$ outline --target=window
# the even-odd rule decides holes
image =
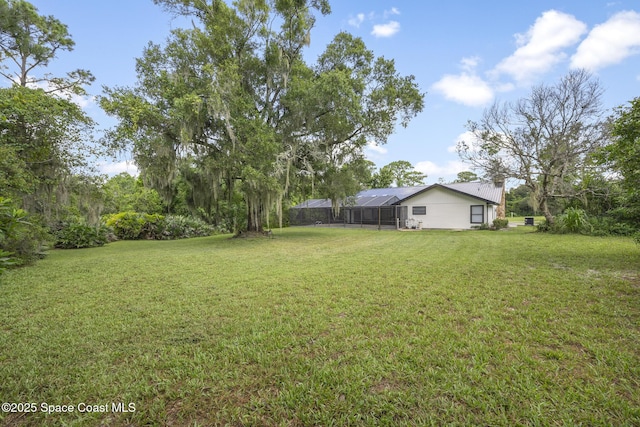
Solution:
[[[471,223],[477,224],[481,224],[484,223],[484,206],[482,205],[471,205],[471,216],[470,214],[471,219]]]
[[[426,206],[413,206],[412,209],[412,214],[415,215],[426,215]]]

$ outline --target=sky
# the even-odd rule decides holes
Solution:
[[[311,64],[339,31],[346,31],[363,39],[367,47],[377,56],[393,59],[400,75],[413,75],[425,97],[425,109],[404,128],[400,126],[384,145],[376,144],[372,141],[366,150],[366,156],[380,167],[397,160],[407,160],[418,170],[427,174],[426,183],[449,182],[456,178],[457,173],[471,168],[460,161],[455,151],[456,142],[467,138],[466,123],[480,119],[484,110],[495,102],[511,102],[527,96],[535,85],[553,85],[573,69],[586,68],[604,88],[603,106],[610,110],[640,96],[640,2],[636,0],[556,0],[426,1],[404,0],[386,1],[345,0],[332,2],[332,15],[318,17],[305,58]],[[135,62],[149,41],[162,45],[172,30],[190,23],[166,12],[150,0],[31,0],[41,14],[52,15],[65,24],[76,44],[73,51],[61,53],[50,65],[47,71],[57,76],[78,68],[89,69],[97,79],[89,89],[90,96],[78,101],[103,129],[114,126],[116,122],[101,111],[94,97],[102,93],[102,87],[132,86],[136,83]],[[124,155],[120,158],[101,162],[100,171],[110,175],[123,171],[136,174],[135,165]]]

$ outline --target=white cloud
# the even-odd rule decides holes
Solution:
[[[432,85],[433,90],[441,93],[445,98],[469,106],[480,106],[484,105],[492,100],[494,96],[494,92],[487,82],[476,75],[468,72],[464,72],[459,75],[445,75],[437,82]]]
[[[400,15],[400,11],[395,7],[393,7],[389,10],[385,10],[383,15],[386,20],[389,16],[397,15]]]
[[[502,83],[494,82],[493,86],[492,86],[494,91],[497,92],[508,92],[514,90],[516,86],[512,83],[506,82],[508,83]]]
[[[422,161],[417,163],[414,168],[419,171],[426,174],[430,180],[438,179],[438,177],[455,176],[460,172],[470,170],[470,166],[460,161],[456,160],[455,161],[451,160],[442,166],[430,161]]]
[[[476,56],[472,57],[467,57],[462,59],[461,62],[461,68],[466,71],[469,72],[473,73],[478,65],[480,61],[480,58]]]
[[[391,37],[400,31],[400,23],[396,21],[392,20],[382,24],[374,24],[371,34],[376,37]],[[349,18],[347,22],[351,27],[360,28],[363,23],[375,21],[380,18],[380,14],[373,11],[367,14],[363,13],[359,13]],[[400,15],[399,8],[393,7],[389,10],[385,10],[382,15],[385,20],[392,16]]]
[[[593,71],[604,67],[622,62],[627,57],[640,53],[640,13],[633,11],[623,11],[612,16],[608,21],[593,28],[587,37],[579,46],[576,53],[571,57],[571,68],[583,68]]]
[[[96,104],[96,97],[94,96],[81,96],[73,94],[69,95],[69,100],[74,103],[78,105],[81,109],[86,109]]]
[[[481,106],[491,101],[494,97],[494,89],[484,80],[476,74],[475,70],[480,62],[480,58],[475,56],[473,57],[466,57],[461,60],[460,67],[463,71],[458,75],[445,75],[437,82],[432,85],[432,89],[440,93],[447,99],[469,106]]]
[[[520,83],[527,84],[535,77],[548,71],[555,65],[565,59],[568,55],[562,50],[577,43],[587,30],[587,25],[578,20],[574,16],[553,10],[549,10],[543,13],[529,29],[526,34],[516,34],[518,48],[513,54],[500,62],[493,71],[494,75],[508,74]]]
[[[473,147],[476,140],[476,138],[472,132],[468,131],[462,133],[453,141],[453,145],[447,147],[447,151],[451,153],[457,153],[457,147],[458,143],[462,141],[466,143],[469,147]]]
[[[359,28],[362,23],[364,22],[365,18],[365,14],[363,13],[358,13],[355,17],[351,17],[348,21],[348,24],[354,27]]]
[[[396,21],[391,21],[385,24],[378,24],[374,25],[371,34],[377,37],[390,37],[394,35],[400,31],[400,24]]]
[[[367,144],[366,149],[377,154],[378,154],[382,155],[387,154],[388,150],[384,147],[376,144],[375,142],[371,141],[370,140]]]
[[[386,158],[388,151],[385,147],[378,145],[373,141],[369,141],[366,146],[364,152],[366,158],[371,161],[375,163],[382,161]]]
[[[113,176],[123,172],[126,172],[133,176],[139,176],[139,171],[137,167],[133,162],[127,161],[123,161],[115,163],[104,163],[97,165],[101,173],[111,176]]]
[[[55,91],[55,87],[51,85],[48,81],[36,81],[35,78],[30,78],[27,82],[27,87],[33,89],[42,89],[47,92],[51,93],[59,97],[64,98],[78,105],[82,109],[86,109],[96,104],[95,103],[96,97],[87,95],[82,96],[74,94],[68,91]]]

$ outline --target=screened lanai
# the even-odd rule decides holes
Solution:
[[[404,226],[407,215],[407,206],[395,205],[399,201],[425,188],[426,187],[412,187],[408,188],[392,188],[364,190],[342,204],[337,215],[332,208],[331,199],[310,199],[290,209],[290,225],[335,224],[352,224],[390,226]]]

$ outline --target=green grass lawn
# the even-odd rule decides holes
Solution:
[[[178,241],[117,242],[98,249],[55,251],[35,266],[9,272],[0,278],[0,401],[34,404],[35,413],[0,413],[0,425],[280,425],[284,426],[347,425],[640,425],[640,249],[630,239],[540,234],[525,226],[505,231],[438,231],[404,232],[312,227],[277,230],[273,239],[229,239],[228,235]],[[72,413],[43,413],[43,405],[75,405]],[[115,412],[119,403],[136,412]]]

